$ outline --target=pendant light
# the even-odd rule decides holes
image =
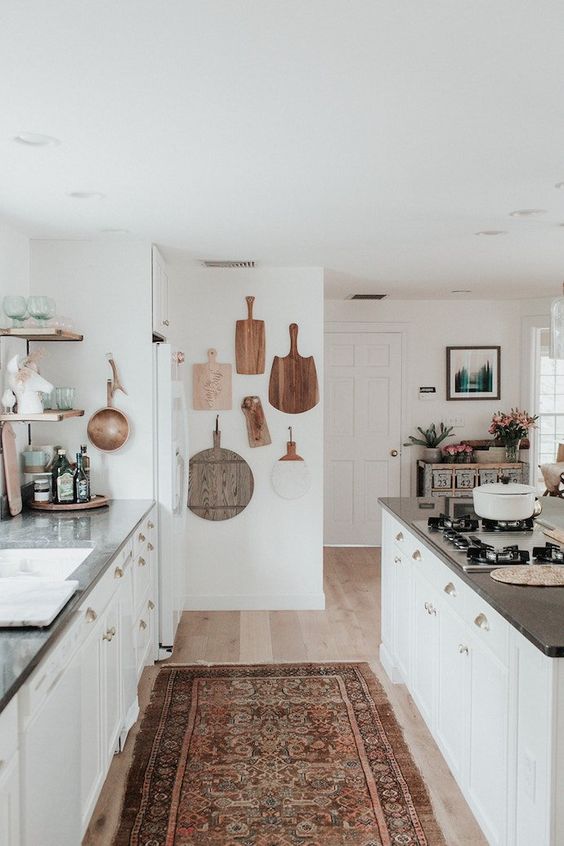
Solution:
[[[564,282],[563,285],[563,294],[552,302],[551,307],[550,344],[550,358],[555,359],[564,359]]]

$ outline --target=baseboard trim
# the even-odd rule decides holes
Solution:
[[[380,661],[388,677],[393,684],[399,684],[403,683],[403,679],[395,663],[393,658],[387,649],[384,643],[380,643],[379,654]]]
[[[189,611],[250,611],[254,610],[269,611],[287,610],[291,611],[302,610],[325,610],[325,596],[323,592],[316,594],[272,595],[193,595],[185,597],[184,610]]]

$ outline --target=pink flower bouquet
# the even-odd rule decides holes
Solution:
[[[443,455],[443,460],[447,463],[471,463],[473,459],[473,448],[468,444],[455,444],[444,447],[442,451]]]

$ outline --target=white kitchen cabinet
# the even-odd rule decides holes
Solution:
[[[102,652],[100,645],[104,622],[103,618],[95,619],[89,613],[84,625],[92,625],[92,629],[81,649],[81,714],[80,718],[81,734],[81,773],[80,777],[81,793],[81,816],[82,832],[86,828],[105,777],[104,754],[102,741],[104,717],[103,713],[102,682],[103,673]]]
[[[8,704],[0,716],[0,846],[20,846],[20,794],[19,783],[20,779],[18,745],[18,709],[16,696]]]
[[[437,687],[439,630],[439,600],[437,592],[417,571],[414,575],[415,590],[414,595],[412,647],[413,653],[413,668],[411,676],[411,689],[413,697],[422,715],[429,726],[433,726],[435,721]]]
[[[406,555],[398,551],[394,551],[393,559],[395,580],[394,585],[394,591],[393,640],[398,671],[403,681],[407,683],[411,676],[412,648],[413,606],[414,601],[413,594],[413,582],[410,561]]]
[[[466,762],[466,750],[468,746],[468,712],[470,676],[470,647],[467,627],[444,599],[440,605],[440,615],[438,621],[438,651],[436,656],[437,670],[437,692],[436,735],[437,741],[454,775],[459,783],[463,779]]]
[[[153,245],[152,250],[152,299],[153,321],[153,332],[158,335],[166,338],[170,324],[169,307],[169,278],[166,264],[161,254],[157,248]]]

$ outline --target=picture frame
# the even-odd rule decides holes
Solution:
[[[447,384],[446,397],[447,401],[491,401],[500,399],[501,371],[501,347],[492,345],[483,346],[450,346],[446,348],[446,356]]]

